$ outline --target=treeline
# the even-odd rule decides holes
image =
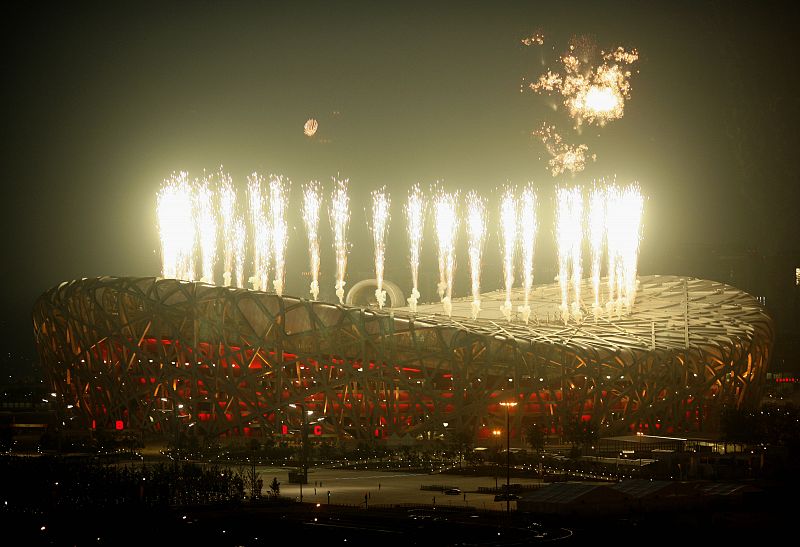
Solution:
[[[0,498],[7,503],[5,510],[10,512],[51,511],[61,508],[106,508],[118,506],[158,507],[209,504],[228,504],[241,502],[245,496],[244,478],[241,472],[215,465],[179,464],[132,465],[125,466],[105,465],[90,459],[58,457],[0,457]]]
[[[728,408],[723,411],[721,419],[722,436],[725,441],[733,443],[758,444],[766,444],[776,446],[783,446],[791,450],[800,450],[800,408],[791,404],[766,404],[758,409],[751,410]]]

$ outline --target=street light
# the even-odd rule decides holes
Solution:
[[[302,416],[302,427],[301,432],[302,452],[301,456],[302,464],[302,475],[300,479],[300,502],[303,502],[303,485],[307,478],[307,439],[308,433],[307,412],[303,403],[290,403],[289,406],[293,408],[300,408]],[[308,411],[309,414],[312,411]]]
[[[493,429],[492,432],[496,440],[495,442],[497,451],[499,457],[500,446],[499,437],[502,433],[502,430],[498,429]],[[497,458],[494,458],[494,465],[493,465],[495,473],[495,487],[497,491],[497,483],[498,479],[497,474],[498,465]]]
[[[509,408],[517,405],[517,402],[513,401],[501,402],[500,404],[506,408],[506,412],[507,450],[507,456],[506,460],[507,474],[506,490],[505,494],[507,505],[507,512],[510,512],[510,496],[509,498],[510,490],[510,415]]]

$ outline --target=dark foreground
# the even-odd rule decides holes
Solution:
[[[221,547],[298,544],[383,546],[392,545],[531,545],[546,543],[577,545],[632,541],[645,538],[651,545],[678,542],[693,544],[701,540],[764,540],[781,536],[780,521],[788,515],[768,513],[755,508],[745,511],[697,515],[674,513],[616,519],[563,518],[514,512],[479,511],[426,506],[383,507],[366,509],[349,506],[330,506],[280,501],[222,507],[99,510],[89,512],[64,510],[51,515],[1,513],[0,522],[8,545],[212,545]]]

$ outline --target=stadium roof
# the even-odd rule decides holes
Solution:
[[[772,339],[772,322],[754,297],[729,285],[713,281],[673,276],[640,276],[636,300],[630,313],[610,316],[603,311],[595,317],[591,309],[585,309],[582,321],[569,320],[566,325],[560,316],[561,292],[558,283],[537,286],[532,289],[529,302],[531,309],[529,324],[525,324],[517,311],[513,312],[512,321],[507,321],[500,310],[506,298],[504,290],[485,293],[481,296],[481,311],[477,320],[471,320],[471,297],[452,300],[453,317],[444,316],[441,303],[420,304],[414,317],[417,322],[451,323],[455,327],[483,331],[531,343],[552,343],[616,351],[626,348],[649,351],[660,350],[707,349],[749,341],[760,331],[768,339]],[[523,302],[522,288],[512,290],[512,304],[515,311]],[[592,295],[590,280],[584,280],[581,293],[585,295]],[[393,312],[410,312],[409,308],[394,308]]]

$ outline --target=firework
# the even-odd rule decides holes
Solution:
[[[244,267],[246,248],[246,233],[245,224],[241,218],[236,218],[233,224],[232,236],[233,242],[233,261],[235,268],[236,282],[236,286],[240,288],[244,288]]]
[[[263,178],[259,173],[253,173],[248,179],[248,190],[250,219],[253,236],[253,275],[250,279],[254,290],[268,291],[268,286],[271,246],[269,225],[266,217],[264,198],[262,190]]]
[[[543,33],[539,32],[536,32],[531,35],[521,39],[520,41],[522,45],[527,46],[539,45],[543,45],[545,38]]]
[[[316,132],[318,128],[318,123],[316,119],[311,118],[306,121],[304,125],[304,135],[309,137],[313,136]]]
[[[322,198],[321,189],[318,182],[313,181],[305,186],[303,194],[304,198],[303,207],[303,217],[306,230],[309,248],[309,252],[310,268],[312,280],[310,284],[310,291],[313,300],[317,300],[319,292],[319,280],[320,260],[319,237],[318,231]]]
[[[486,213],[484,200],[476,192],[472,191],[466,195],[467,207],[467,220],[468,248],[471,283],[472,301],[471,310],[473,319],[477,319],[480,309],[480,279],[483,247],[486,234]]]
[[[371,229],[374,245],[375,268],[377,284],[375,294],[378,305],[382,309],[385,304],[386,292],[383,288],[384,269],[385,261],[385,239],[390,217],[390,196],[382,189],[372,193],[373,202],[372,207],[372,220]]]
[[[407,230],[409,241],[409,257],[412,279],[412,285],[411,296],[407,299],[412,312],[416,312],[417,304],[420,294],[418,290],[418,278],[421,248],[424,226],[424,207],[423,194],[418,184],[415,184],[412,188],[408,195],[408,199],[405,211],[407,222]]]
[[[194,250],[196,234],[195,229],[192,188],[186,172],[181,172],[164,181],[160,191],[157,196],[157,213],[162,251],[162,277],[186,280],[194,280]]]
[[[214,194],[210,186],[208,178],[204,177],[196,186],[195,196],[195,218],[197,225],[197,231],[201,262],[201,282],[213,284],[214,280],[213,270],[216,261],[217,247],[217,220],[214,205]]]
[[[537,219],[537,197],[532,187],[528,185],[523,191],[521,198],[519,220],[520,227],[519,232],[521,240],[522,267],[523,281],[523,305],[519,307],[519,311],[525,323],[528,323],[531,312],[529,302],[530,294],[533,283],[533,267],[535,247],[535,239],[538,226]]]
[[[557,208],[556,235],[558,252],[559,272],[559,281],[562,297],[561,308],[563,322],[567,322],[571,313],[573,318],[581,319],[580,300],[581,260],[583,198],[580,188],[559,188],[557,192]],[[569,296],[570,283],[573,290],[573,299],[570,311]]]
[[[624,311],[629,313],[635,300],[637,267],[643,205],[643,198],[638,186],[634,184],[623,189],[613,186],[608,189],[607,208],[608,268],[609,300],[607,306],[609,313],[615,312],[619,317]]]
[[[219,197],[219,212],[221,228],[223,248],[223,285],[227,286],[231,285],[235,263],[236,251],[236,193],[230,176],[220,170],[218,175],[219,179],[218,193]]]
[[[501,309],[507,320],[511,320],[512,305],[511,302],[511,292],[514,281],[514,262],[517,243],[517,212],[515,190],[509,186],[505,191],[501,199],[500,212],[500,222],[505,293],[505,301]]]
[[[437,288],[445,312],[449,317],[452,313],[452,289],[455,266],[455,246],[458,227],[457,208],[458,194],[441,192],[436,196],[434,205],[439,256],[440,281]]]
[[[334,188],[331,198],[331,205],[329,209],[329,216],[333,231],[334,247],[336,263],[336,282],[335,284],[336,294],[341,304],[344,304],[344,293],[345,277],[347,261],[347,232],[350,214],[349,211],[349,198],[347,192],[348,179],[338,180],[334,178]]]
[[[584,44],[579,50],[587,50],[578,55],[575,45],[570,46],[570,53],[561,57],[562,73],[555,72],[548,70],[529,86],[533,92],[556,92],[562,95],[564,103],[577,126],[585,122],[601,126],[624,115],[624,106],[630,95],[632,72],[626,67],[639,60],[636,50],[627,51],[620,46],[608,54],[603,53],[600,62],[594,67],[590,61],[592,46]]]
[[[554,177],[566,171],[570,171],[574,174],[584,170],[586,165],[587,160],[596,160],[595,154],[587,155],[588,150],[588,146],[582,144],[574,146],[564,143],[561,135],[557,133],[554,126],[544,123],[541,128],[532,134],[541,140],[551,157],[548,161],[551,171],[551,173]]]
[[[287,207],[289,186],[289,181],[280,176],[271,175],[269,188],[270,196],[271,239],[275,266],[275,277],[273,281],[273,286],[278,296],[282,295],[285,278],[285,265],[286,247],[288,239],[288,229],[285,215]]]
[[[595,316],[599,315],[600,309],[600,287],[601,265],[603,254],[603,247],[606,234],[606,192],[602,189],[598,187],[594,187],[590,193],[589,204],[588,233],[590,245],[591,257],[591,277],[594,300],[593,303],[593,312]]]

